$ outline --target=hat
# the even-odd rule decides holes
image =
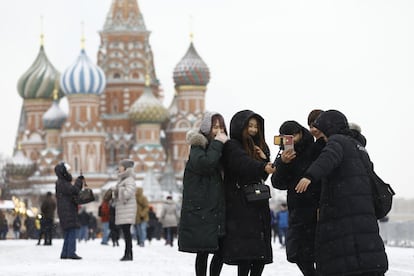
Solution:
[[[203,118],[200,125],[200,132],[206,136],[208,136],[210,133],[212,125],[212,117],[217,114],[219,113],[215,112],[212,112],[206,111],[203,116]]]
[[[286,121],[281,125],[279,129],[279,133],[282,135],[293,135],[301,132],[302,130],[302,126],[297,122],[292,120],[290,121]]]
[[[124,159],[120,161],[120,165],[124,167],[125,169],[129,168],[133,168],[134,166],[134,161],[130,159]]]
[[[362,132],[361,128],[358,124],[351,122],[349,122],[349,129],[354,130],[360,133]]]
[[[328,137],[334,134],[337,134],[342,133],[349,128],[347,119],[344,114],[339,111],[335,110],[328,110],[321,113],[314,123],[314,126],[322,132]]]

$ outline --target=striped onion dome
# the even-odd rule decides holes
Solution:
[[[61,129],[61,127],[67,118],[67,114],[60,108],[57,100],[54,100],[51,106],[44,114],[42,120],[43,118],[43,124],[45,129]]]
[[[61,86],[66,95],[77,94],[101,94],[105,88],[106,82],[105,75],[101,68],[93,63],[89,58],[83,48],[77,60],[70,66],[66,69],[61,78]]]
[[[59,80],[60,74],[51,63],[48,59],[45,53],[43,45],[42,45],[36,58],[32,65],[29,68],[20,78],[18,81],[17,88],[19,95],[24,99],[51,99],[55,85],[55,82]],[[64,97],[63,91],[59,89],[58,98]]]
[[[147,85],[144,89],[144,93],[137,99],[131,107],[129,113],[129,118],[136,123],[162,123],[168,118],[169,114],[167,110],[157,98],[153,94],[150,88]]]
[[[24,155],[20,148],[10,160],[6,162],[6,172],[8,176],[17,177],[28,177],[32,175],[34,173],[35,169],[35,163]]]
[[[173,77],[174,81],[177,86],[182,85],[207,85],[210,79],[210,74],[209,69],[206,64],[201,58],[195,49],[193,43],[191,43],[189,48],[184,56],[181,60],[176,66],[173,73]]]

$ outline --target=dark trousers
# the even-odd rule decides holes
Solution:
[[[301,271],[304,276],[316,276],[316,269],[313,262],[297,262],[297,265]]]
[[[125,242],[125,255],[132,255],[132,243],[131,228],[131,224],[122,224],[120,226],[122,230]]]
[[[207,262],[209,253],[205,252],[198,252],[196,258],[195,266],[196,272],[196,276],[206,276],[207,270]],[[217,254],[214,254],[212,259],[210,263],[210,276],[219,276],[223,265],[223,261],[221,257]]]
[[[238,276],[249,276],[247,275],[254,276],[261,276],[264,268],[264,263],[259,261],[250,261],[252,262],[247,261],[238,265]],[[249,273],[250,271],[250,275]]]

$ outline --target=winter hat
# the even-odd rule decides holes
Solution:
[[[347,119],[344,114],[339,111],[335,110],[328,110],[326,111],[321,113],[314,123],[314,126],[322,132],[328,137],[334,134],[344,133],[345,131],[349,129],[348,123]]]
[[[362,132],[361,128],[358,124],[351,122],[349,122],[349,129],[354,130],[360,133]]]
[[[129,168],[133,168],[134,166],[134,161],[130,159],[124,159],[120,161],[120,165],[124,167],[125,169]]]
[[[216,112],[212,112],[206,111],[203,116],[203,118],[200,125],[200,132],[206,136],[208,136],[210,133],[212,125],[212,118],[213,116],[219,114]]]
[[[286,121],[281,125],[279,129],[279,133],[282,135],[293,135],[301,132],[302,131],[302,127],[298,122],[291,120],[290,121]]]

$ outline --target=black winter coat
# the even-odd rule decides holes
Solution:
[[[369,178],[357,148],[357,140],[342,134],[335,134],[330,136],[326,145],[319,156],[306,172],[305,176],[312,180],[311,184],[321,179],[326,178],[322,183],[322,187],[320,203],[320,215],[317,228],[316,245],[317,270],[322,275],[344,275],[375,272],[383,273],[388,269],[388,263],[382,239],[379,234],[378,224],[375,215],[372,200],[372,195]]]
[[[223,245],[221,251],[225,264],[239,264],[245,261],[261,261],[266,264],[273,261],[271,241],[270,212],[268,200],[255,203],[248,203],[245,198],[238,185],[242,186],[262,179],[265,180],[268,176],[264,168],[269,159],[260,161],[250,157],[244,149],[241,142],[241,133],[248,121],[253,116],[257,117],[263,131],[264,129],[264,121],[260,116],[250,111],[246,110],[234,116],[230,125],[230,135],[231,139],[224,145],[223,156],[226,209],[226,234],[223,240]]]
[[[213,139],[209,144],[206,137],[198,132],[188,134],[191,147],[189,156],[184,173],[183,184],[183,199],[179,226],[178,245],[180,251],[189,252],[212,252],[218,250],[219,244],[219,237],[224,236],[224,192],[221,165],[220,162],[222,154],[223,143]]]
[[[63,230],[74,228],[79,228],[78,213],[78,207],[73,198],[78,195],[82,188],[83,182],[83,176],[79,176],[76,180],[74,185],[71,184],[72,176],[67,172],[65,167],[63,163],[59,163],[55,168],[55,172],[58,178],[55,187],[56,191],[57,207],[57,211],[60,223]]]
[[[291,262],[315,261],[314,251],[316,223],[317,221],[317,210],[319,206],[320,188],[320,183],[314,183],[303,193],[298,193],[294,190],[298,182],[302,177],[319,152],[320,148],[319,144],[314,143],[313,137],[308,130],[302,127],[302,138],[295,146],[296,158],[289,163],[283,163],[280,156],[276,160],[276,171],[271,178],[273,187],[283,190],[287,190],[287,201],[289,213],[289,226],[287,234],[286,247],[287,259]]]

